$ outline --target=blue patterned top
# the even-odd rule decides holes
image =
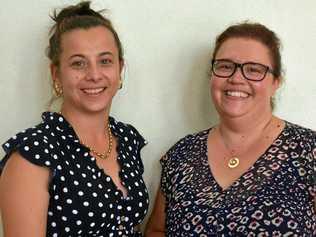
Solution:
[[[172,147],[161,160],[162,170],[161,187],[166,199],[166,236],[172,237],[181,236],[197,236],[201,237],[218,236],[303,236],[309,237],[316,236],[316,213],[314,203],[316,195],[316,132],[291,123],[286,122],[285,128],[273,143],[259,159],[238,179],[228,188],[223,190],[213,177],[208,163],[207,150],[207,140],[210,129],[191,135],[186,136]]]

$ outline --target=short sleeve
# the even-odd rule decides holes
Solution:
[[[160,161],[161,167],[161,173],[160,186],[161,190],[166,197],[170,194],[170,183],[169,178],[168,163],[168,157],[166,153],[165,155],[161,157]]]
[[[188,142],[190,141],[191,135],[189,135],[181,139],[167,151],[165,155],[164,154],[160,160],[160,163],[162,168],[161,175],[161,180],[160,186],[161,184],[161,190],[167,199],[168,201],[168,198],[171,193],[172,186],[173,184],[171,181],[174,177],[176,175],[179,164],[182,160],[182,159],[186,157],[185,155],[187,148]]]
[[[131,162],[133,169],[136,169],[136,173],[142,175],[144,172],[144,166],[142,161],[140,152],[143,147],[147,144],[146,140],[143,137],[134,126],[116,120],[112,117],[109,117],[109,120],[112,133],[117,137],[118,141],[119,150],[124,153],[121,157],[127,162]]]
[[[302,187],[306,188],[313,199],[316,197],[316,132],[310,129],[299,126],[300,125],[290,124],[290,129],[291,127],[290,134],[291,138],[289,141],[289,145],[291,152],[290,154],[292,159],[292,165],[294,169],[295,169],[297,173],[297,177],[301,180]]]
[[[305,161],[306,159],[306,166],[307,166],[306,170],[307,170],[306,174],[309,185],[309,190],[310,194],[314,197],[315,200],[316,196],[316,132],[312,132],[311,136],[308,136],[307,140],[304,142],[305,146],[305,150],[308,151],[307,154]]]
[[[130,129],[130,132],[133,138],[135,139],[138,151],[139,151],[148,143],[144,138],[139,132],[136,128],[131,125],[129,125]]]
[[[314,196],[315,199],[316,197],[316,145],[315,143],[314,146],[312,153],[312,179],[311,177],[312,181],[312,191],[311,191],[313,196]],[[316,144],[316,139],[315,138],[315,142]]]
[[[129,138],[131,146],[133,146],[134,147],[137,159],[141,175],[142,174],[144,173],[144,166],[141,157],[141,153],[140,155],[141,149],[148,143],[135,127],[129,124],[128,126],[129,130]],[[125,141],[125,136],[124,139]]]
[[[53,145],[49,144],[48,140],[41,135],[40,130],[33,129],[29,129],[14,136],[2,145],[5,152],[5,157],[0,161],[0,166],[1,173],[7,161],[10,157],[13,152],[19,152],[22,157],[34,164],[40,166],[47,167],[51,167],[53,158],[51,156],[51,150],[53,149]]]
[[[113,117],[109,117],[110,124],[112,131],[113,132],[122,139],[123,139],[122,142],[127,143],[138,152],[147,144],[147,142],[137,129],[132,125],[115,120]]]

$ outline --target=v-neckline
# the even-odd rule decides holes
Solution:
[[[128,200],[130,195],[130,191],[129,191],[127,182],[125,182],[123,172],[124,165],[122,161],[122,149],[121,145],[123,141],[122,136],[114,129],[116,121],[113,117],[109,116],[109,120],[110,128],[114,138],[115,139],[117,140],[116,153],[117,151],[117,159],[116,157],[119,167],[119,171],[118,175],[121,183],[122,185],[126,190],[126,194],[125,196],[124,192],[120,189],[118,187],[111,176],[106,173],[104,169],[97,164],[97,158],[94,156],[90,154],[90,149],[84,145],[81,144],[78,136],[76,132],[69,122],[68,121],[62,114],[57,113],[53,113],[49,115],[55,115],[59,116],[63,118],[64,119],[59,122],[63,122],[63,126],[66,126],[74,141],[78,144],[85,149],[88,154],[88,157],[84,157],[89,159],[92,163],[93,164],[95,169],[101,172],[101,178],[106,179],[110,178],[110,182],[116,191],[119,193],[122,198]]]
[[[103,168],[99,166],[96,159],[98,159],[96,157],[91,155],[89,151],[89,157],[92,162],[97,169],[101,172],[101,178],[102,176],[106,179],[109,178],[112,185],[115,189],[115,190],[119,192],[120,196],[124,199],[128,200],[130,195],[130,192],[128,188],[128,184],[125,182],[123,172],[123,162],[121,161],[122,157],[122,147],[120,147],[122,141],[120,136],[114,131],[112,126],[109,127],[111,127],[111,131],[113,135],[117,141],[116,151],[117,153],[117,157],[116,157],[119,167],[119,169],[118,176],[122,185],[125,188],[126,192],[126,196],[124,193],[116,184],[111,176],[108,174],[106,172]]]
[[[284,132],[288,129],[288,125],[287,121],[284,121],[284,126],[283,128],[276,137],[273,141],[264,151],[252,165],[244,172],[237,178],[230,183],[230,185],[225,188],[222,187],[215,177],[210,164],[209,161],[208,152],[209,148],[208,145],[208,141],[209,133],[215,128],[213,127],[209,128],[206,134],[205,133],[206,138],[204,142],[205,150],[204,160],[205,159],[206,159],[205,164],[207,165],[207,169],[210,176],[214,181],[215,184],[220,192],[221,193],[226,193],[228,192],[235,187],[236,187],[236,185],[241,183],[241,179],[242,181],[248,173],[253,171],[254,170],[258,167],[261,162],[267,161],[265,158],[266,154],[269,150],[275,146],[275,142],[280,139],[284,136]]]

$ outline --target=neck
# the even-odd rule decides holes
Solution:
[[[240,143],[240,138],[246,138],[251,140],[261,135],[269,126],[276,118],[270,113],[263,116],[259,116],[248,118],[243,117],[237,118],[221,118],[218,127],[223,137],[227,143],[232,144]]]
[[[80,140],[90,144],[92,144],[97,141],[102,141],[105,139],[105,135],[109,121],[109,111],[106,111],[95,113],[70,109],[65,106],[62,106],[61,112],[74,129],[76,133]]]

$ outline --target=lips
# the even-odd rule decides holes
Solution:
[[[86,88],[81,90],[86,94],[91,95],[97,95],[103,92],[106,88],[107,87],[102,87],[98,88]]]
[[[225,95],[233,97],[242,98],[246,98],[250,96],[250,94],[243,91],[239,91],[227,90],[226,92],[225,90]]]

